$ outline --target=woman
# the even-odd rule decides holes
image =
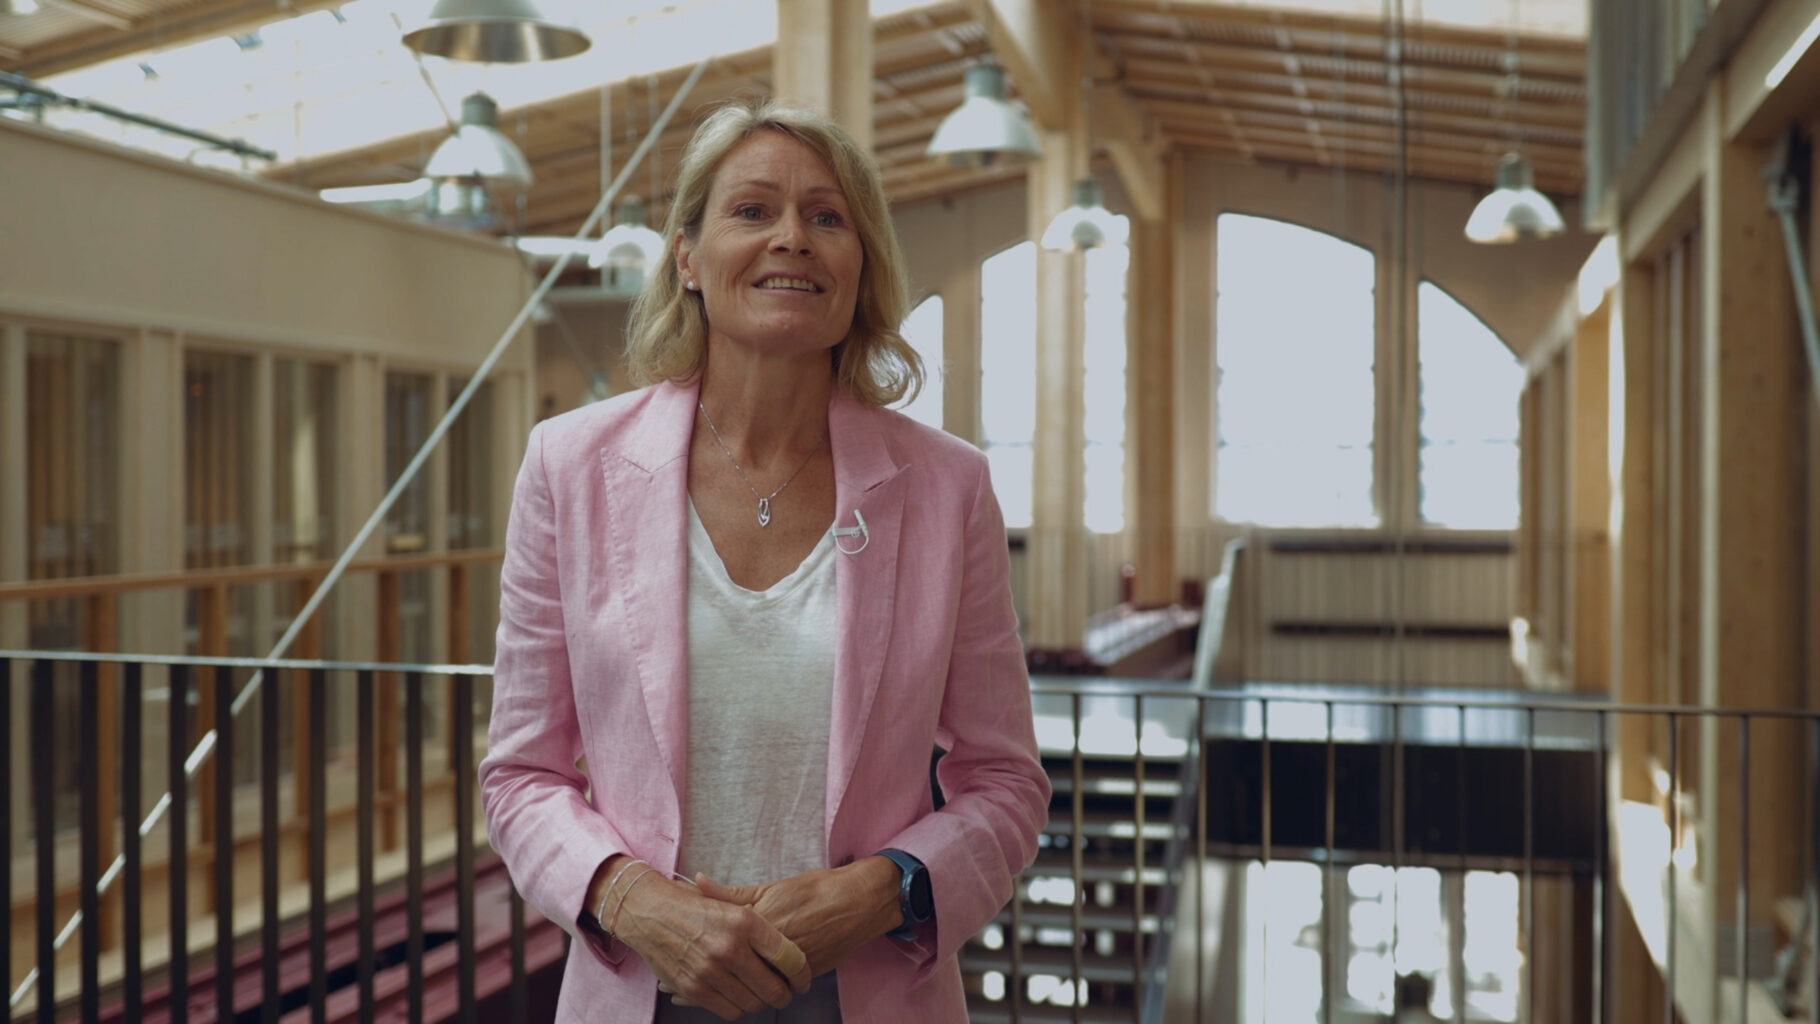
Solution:
[[[1028,685],[1010,597],[1005,532],[981,452],[883,408],[921,382],[918,359],[896,331],[908,307],[906,277],[875,167],[847,133],[823,117],[766,103],[723,106],[700,127],[685,153],[666,227],[674,258],[646,284],[628,328],[630,362],[653,386],[541,423],[531,434],[508,527],[490,744],[480,772],[491,836],[526,899],[575,935],[558,1010],[559,1021],[681,1022],[787,1009],[777,1020],[878,1024],[966,1020],[956,951],[1008,901],[1016,874],[1032,860],[1051,791],[1035,752]],[[944,807],[933,811],[927,759],[938,744]]]

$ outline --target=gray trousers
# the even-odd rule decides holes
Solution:
[[[830,972],[815,979],[809,992],[795,998],[784,1010],[774,1010],[768,1007],[736,1019],[743,1024],[840,1024],[841,1019],[836,978],[837,972]],[[677,1007],[672,1004],[669,996],[659,993],[655,1024],[723,1024],[722,1018],[700,1007]]]

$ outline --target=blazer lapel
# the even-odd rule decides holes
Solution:
[[[687,456],[696,405],[696,388],[660,383],[630,429],[609,441],[599,454],[609,513],[607,528],[614,587],[623,595],[623,618],[618,620],[636,654],[639,680],[651,727],[677,796],[678,824],[686,788],[688,720],[687,624]]]
[[[864,548],[837,560],[838,633],[828,754],[826,826],[830,833],[856,765],[888,652],[893,612],[906,481],[887,447],[880,414],[838,391],[830,405],[829,426],[836,484],[836,527],[852,528],[863,518],[866,529]],[[856,537],[836,537],[844,552],[861,547]]]

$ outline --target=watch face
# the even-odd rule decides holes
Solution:
[[[926,920],[933,915],[933,903],[932,888],[927,870],[919,867],[912,875],[909,896],[909,903],[912,911],[919,920]]]

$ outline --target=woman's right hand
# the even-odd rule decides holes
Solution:
[[[641,955],[659,978],[660,988],[729,1021],[768,1006],[781,1010],[798,994],[807,993],[812,979],[807,963],[793,943],[752,909],[708,898],[690,884],[674,882],[653,868],[653,875],[628,888],[622,881],[623,904],[616,892],[610,912],[615,936]],[[798,965],[794,974],[785,975],[771,966],[781,961]]]

